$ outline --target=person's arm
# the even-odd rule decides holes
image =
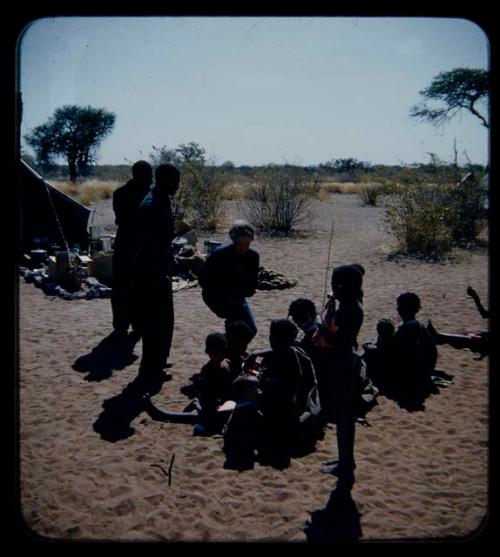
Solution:
[[[243,369],[244,373],[249,373],[251,368],[254,364],[257,358],[262,358],[262,359],[267,356],[273,351],[271,350],[263,350],[259,351],[253,352],[252,353],[248,355],[243,364]]]
[[[247,292],[246,296],[250,297],[254,295],[256,291],[258,283],[258,274],[260,266],[260,256],[256,251],[252,261],[252,262],[248,279]]]
[[[469,286],[467,289],[467,294],[473,299],[478,310],[481,316],[485,319],[489,318],[490,314],[490,312],[484,308],[477,293],[473,288]]]
[[[200,285],[202,289],[210,289],[210,288],[214,282],[214,273],[217,262],[218,257],[216,252],[212,252],[207,258],[201,267],[198,279]]]

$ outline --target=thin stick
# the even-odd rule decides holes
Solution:
[[[325,304],[327,287],[328,278],[330,269],[330,265],[331,249],[333,239],[334,225],[334,218],[332,214],[332,221],[330,234],[328,252],[327,265],[325,273],[324,289],[323,294],[322,308],[324,308]]]
[[[174,452],[171,459],[168,471],[168,483],[169,487],[171,485],[172,473],[172,469],[175,458],[175,452]]]

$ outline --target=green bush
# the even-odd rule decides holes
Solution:
[[[290,235],[299,223],[308,217],[311,196],[306,185],[304,177],[294,169],[275,166],[270,166],[262,171],[260,175],[256,177],[256,181],[249,187],[242,209],[247,220],[261,232],[271,234]]]

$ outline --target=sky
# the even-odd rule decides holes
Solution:
[[[219,164],[229,160],[237,165],[282,164],[312,165],[338,158],[351,157],[376,164],[402,164],[429,161],[429,151],[449,162],[453,157],[453,142],[456,138],[460,161],[466,163],[464,151],[474,163],[485,164],[488,160],[488,132],[474,116],[464,112],[440,129],[408,118],[411,106],[419,102],[419,93],[438,73],[458,67],[489,68],[489,48],[487,36],[475,23],[462,19],[419,18],[231,17],[60,17],[35,20],[26,28],[19,42],[20,83],[23,101],[22,134],[47,120],[58,107],[69,104],[88,105],[108,109],[116,114],[116,125],[99,149],[98,164],[122,164],[149,156],[153,145],[172,147],[195,140],[205,148],[209,157]]]

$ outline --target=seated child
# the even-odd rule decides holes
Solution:
[[[397,297],[397,310],[403,321],[391,340],[391,355],[392,367],[395,374],[395,378],[400,385],[409,388],[413,388],[417,386],[427,386],[431,380],[431,376],[436,364],[438,355],[436,345],[426,328],[416,320],[416,315],[421,307],[419,298],[415,293],[407,292]]]
[[[314,367],[312,361],[302,349],[294,343],[299,329],[288,319],[272,320],[269,339],[271,350],[251,354],[248,358],[245,367],[250,368],[257,358],[261,358],[259,378],[262,392],[258,404],[263,417],[263,428],[270,446],[286,455],[291,448],[294,440],[301,436],[301,432],[314,434],[314,429],[319,417],[320,406]]]
[[[254,374],[243,374],[234,380],[233,385],[233,390],[235,403],[235,408],[231,414],[224,431],[224,452],[233,459],[247,459],[249,454],[253,455],[255,449],[258,443],[262,416],[258,409],[257,401],[260,394],[259,380]]]
[[[212,333],[207,336],[205,353],[209,356],[209,360],[202,368],[196,380],[196,388],[198,396],[185,408],[184,412],[170,412],[160,410],[154,406],[149,398],[146,402],[146,410],[155,420],[183,423],[195,423],[194,435],[210,434],[219,431],[222,427],[229,414],[225,412],[218,412],[219,407],[226,401],[232,399],[232,379],[229,361],[225,358],[228,347],[225,335],[220,333]]]
[[[327,409],[331,397],[328,396],[328,383],[325,370],[326,364],[323,350],[317,346],[313,339],[320,323],[318,317],[316,306],[311,300],[303,298],[298,298],[291,303],[288,312],[293,321],[302,331],[303,335],[297,345],[302,348],[312,361],[314,366],[317,381],[322,413]]]
[[[367,374],[377,385],[381,386],[387,381],[391,365],[390,358],[392,342],[395,331],[394,323],[389,319],[382,319],[378,321],[376,328],[377,332],[377,339],[375,343],[370,342],[363,344],[364,352],[362,357],[366,364],[367,368]]]
[[[315,305],[311,300],[300,298],[290,303],[289,314],[292,319],[304,333],[298,344],[312,360],[316,375],[323,420],[328,421],[328,415],[333,419],[333,411],[330,407],[332,403],[331,388],[331,383],[328,379],[328,356],[323,349],[318,347],[314,341],[316,331],[320,325]],[[362,418],[375,403],[378,394],[378,390],[367,376],[360,358],[355,353],[353,362],[355,375],[354,392],[354,406],[357,418]]]

